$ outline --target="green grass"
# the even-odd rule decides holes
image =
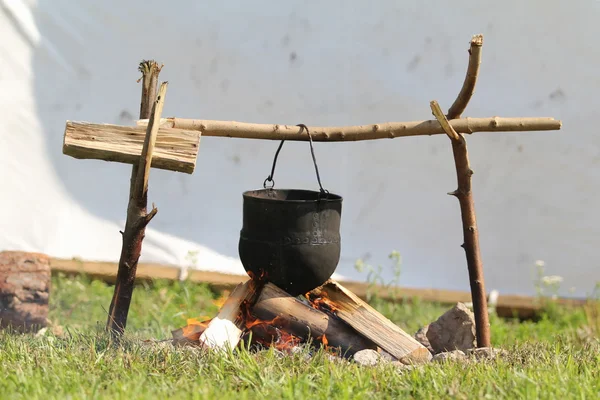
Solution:
[[[595,340],[587,341],[578,338],[578,329],[591,324],[584,310],[569,311],[554,309],[536,323],[503,320],[491,315],[493,345],[509,350],[507,358],[483,362],[432,364],[410,370],[398,370],[393,366],[362,367],[350,362],[332,360],[322,351],[307,362],[306,354],[282,355],[272,349],[255,353],[244,349],[228,354],[212,354],[189,348],[177,348],[164,344],[148,344],[139,339],[170,339],[171,330],[185,325],[187,319],[213,316],[219,308],[214,302],[221,296],[204,285],[160,282],[136,288],[128,322],[128,339],[119,347],[110,346],[103,329],[113,287],[83,277],[69,278],[53,277],[50,317],[53,327],[43,335],[20,335],[0,331],[0,399],[96,398],[125,399],[135,398],[206,399],[283,398],[289,399],[372,398],[600,398],[600,348]],[[434,320],[448,308],[428,303],[397,304],[373,299],[372,304],[409,333]]]

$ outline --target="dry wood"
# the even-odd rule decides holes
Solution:
[[[472,38],[469,53],[469,59],[466,77],[461,90],[447,116],[443,115],[440,106],[436,101],[432,101],[430,105],[433,113],[440,125],[449,137],[452,144],[453,154],[457,176],[458,189],[449,194],[456,196],[459,201],[463,228],[463,247],[466,255],[476,327],[477,347],[491,347],[491,342],[488,309],[483,269],[479,245],[479,235],[477,226],[473,195],[471,185],[471,177],[473,173],[469,162],[467,144],[464,136],[456,132],[447,119],[458,118],[467,106],[474,92],[478,76],[479,66],[481,62],[481,48],[483,44],[483,35],[477,35]]]
[[[420,363],[429,361],[432,357],[431,353],[421,344],[408,334],[353,293],[335,281],[329,280],[325,284],[309,293],[310,300],[319,297],[327,299],[325,303],[331,308],[333,313],[365,337],[396,358],[405,363]]]
[[[350,356],[361,349],[376,349],[376,345],[364,337],[343,321],[307,305],[271,283],[267,283],[264,287],[259,298],[252,309],[252,314],[261,320],[270,322],[269,324],[304,340],[310,339],[320,341],[325,337],[325,341],[329,347],[340,349],[341,355]],[[260,334],[257,329],[253,329],[253,333]]]
[[[12,251],[0,252],[0,328],[10,328],[16,331],[27,332],[35,331],[46,326],[49,307],[50,279],[51,275],[49,261],[49,257],[43,254]]]
[[[223,349],[234,349],[238,344],[243,334],[246,329],[241,307],[243,302],[248,302],[251,306],[255,302],[263,287],[263,283],[253,280],[249,280],[240,284],[233,290],[216,317],[214,317],[199,338],[200,343],[208,348]]]
[[[147,128],[148,130],[143,145],[142,151],[138,165],[138,175],[136,179],[134,197],[141,198],[147,195],[148,183],[150,172],[159,126],[159,120],[164,107],[164,96],[165,98],[168,82],[163,82],[159,90],[154,109]]]
[[[252,139],[289,140],[306,141],[309,137],[300,134],[300,128],[294,125],[260,124],[231,121],[218,121],[175,118],[168,118],[161,121],[161,128],[172,128],[199,131],[204,136],[229,137]],[[339,127],[309,127],[313,141],[353,141],[392,138],[424,135],[445,134],[443,130],[436,119],[423,121],[403,122],[395,122],[367,125]],[[522,131],[535,131],[560,130],[562,124],[560,120],[545,117],[533,118],[510,118],[492,117],[490,118],[470,118],[454,119],[449,122],[457,132],[467,133],[480,132]],[[136,124],[143,126],[147,125],[147,120],[138,120]]]
[[[470,57],[464,82],[458,95],[448,112],[448,119],[456,119],[460,118],[474,93],[481,62],[481,51],[483,43],[483,35],[479,34],[472,37],[469,51]]]
[[[166,81],[161,85],[158,95],[152,86],[147,86],[148,82],[157,82],[161,67],[154,61],[145,61],[140,64],[140,70],[143,74],[143,83],[141,112],[147,112],[150,104],[153,104],[149,117],[150,122],[148,126],[142,153],[138,163],[134,164],[132,168],[126,223],[122,236],[122,248],[114,291],[109,310],[106,327],[117,340],[122,335],[126,327],[128,313],[134,288],[137,266],[141,253],[146,226],[157,213],[157,209],[153,206],[151,211],[147,213],[147,184],[149,170],[146,166],[151,165],[153,147],[157,132],[167,88]]]
[[[63,154],[79,159],[93,159],[123,163],[134,164],[138,162],[142,153],[147,128],[121,126],[117,125],[67,121],[64,134]],[[153,150],[151,167],[156,168],[186,173],[190,174],[194,172],[199,148],[200,136],[198,132],[178,129],[168,129],[160,128],[156,140],[156,146]]]

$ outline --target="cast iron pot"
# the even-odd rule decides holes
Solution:
[[[284,142],[280,144],[275,156],[271,173],[264,183],[264,189],[243,192],[243,222],[239,243],[239,254],[242,264],[249,275],[273,283],[293,296],[305,293],[319,286],[329,279],[338,265],[341,249],[340,228],[342,197],[324,190],[321,184],[310,135],[305,125],[298,125],[307,131],[320,190],[316,191],[296,189],[274,189],[273,175],[278,155]],[[267,182],[272,182],[273,186],[267,187]]]

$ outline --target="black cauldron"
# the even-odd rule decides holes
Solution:
[[[293,296],[305,293],[319,286],[329,279],[338,265],[341,250],[340,227],[342,197],[324,190],[321,184],[310,133],[305,125],[298,125],[307,132],[320,190],[316,191],[296,189],[274,189],[273,176],[278,155],[284,142],[280,144],[275,156],[271,173],[263,184],[264,189],[243,192],[243,221],[239,243],[239,256],[244,267],[251,277],[263,279],[276,285]],[[271,186],[267,188],[267,182],[272,182]]]

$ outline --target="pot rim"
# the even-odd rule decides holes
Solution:
[[[327,197],[321,198],[315,198],[314,200],[298,199],[300,200],[277,199],[267,197],[257,196],[257,194],[270,191],[285,192],[301,192],[318,195],[321,192],[308,189],[302,189],[284,188],[280,189],[268,188],[258,189],[245,191],[242,195],[245,200],[274,203],[316,203],[325,202],[334,203],[343,201],[343,197],[340,195],[328,192]]]

